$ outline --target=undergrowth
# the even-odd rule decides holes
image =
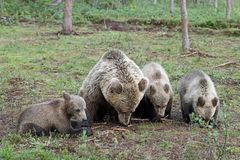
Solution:
[[[175,0],[174,14],[170,14],[168,0],[160,1],[154,6],[153,1],[141,0],[133,0],[129,1],[121,0],[108,1],[88,0],[75,0],[73,6],[73,23],[76,25],[86,25],[90,23],[100,23],[105,19],[109,19],[119,21],[134,21],[140,24],[154,24],[163,23],[163,25],[171,27],[180,25],[180,15],[179,2]],[[13,25],[20,22],[39,23],[55,23],[59,24],[62,23],[63,15],[63,8],[64,4],[62,3],[56,6],[48,6],[52,2],[49,0],[43,0],[39,1],[29,0],[0,0],[0,24],[5,25]],[[230,27],[239,27],[240,15],[240,11],[239,2],[235,1],[232,12],[232,19],[230,22],[226,22],[225,17],[225,0],[219,0],[219,7],[216,9],[211,5],[206,2],[196,5],[191,1],[188,2],[188,14],[191,27],[192,26],[213,28],[214,29],[218,29]]]

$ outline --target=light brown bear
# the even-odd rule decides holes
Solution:
[[[132,114],[135,110],[143,96],[146,88],[148,84],[148,80],[144,76],[142,72],[136,64],[131,60],[121,51],[116,49],[112,49],[106,53],[102,57],[89,73],[83,83],[80,89],[80,96],[82,96],[86,102],[87,106],[87,113],[88,119],[92,121],[92,122],[103,121],[105,116],[109,114],[112,116],[117,116],[118,121],[123,125],[126,126],[130,123],[130,118]]]
[[[189,114],[193,112],[207,121],[212,120],[215,126],[217,122],[218,113],[220,108],[220,104],[219,100],[214,84],[211,79],[207,74],[200,70],[194,70],[183,76],[183,77],[180,81],[179,85],[179,89],[181,105],[182,115],[185,121],[185,122],[189,123],[191,119],[190,118]]]
[[[149,84],[145,93],[144,97],[141,101],[134,114],[135,117],[146,118],[150,119],[150,120],[155,122],[157,121],[161,121],[161,117],[166,117],[170,118],[171,114],[172,103],[173,95],[173,91],[167,74],[165,70],[160,64],[152,62],[150,62],[143,67],[142,71],[144,75],[148,78],[149,82]]]
[[[33,105],[23,111],[20,116],[18,122],[18,132],[23,134],[29,132],[35,135],[39,136],[44,135],[48,135],[50,131],[57,131],[61,133],[65,133],[70,134],[81,133],[84,129],[88,135],[92,135],[92,131],[90,127],[87,122],[87,118],[85,110],[86,108],[86,104],[83,98],[77,95],[70,95],[63,91],[63,98],[55,99],[51,101],[46,102]],[[70,122],[74,122],[75,126],[78,126],[78,128],[73,128]]]

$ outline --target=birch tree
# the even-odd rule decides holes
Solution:
[[[72,33],[72,0],[65,0],[64,3],[64,16],[63,27],[63,31],[62,29],[63,34],[68,35]]]
[[[217,8],[218,8],[218,0],[214,0],[214,7]]]
[[[170,0],[170,14],[173,15],[174,11],[174,0]]]
[[[182,47],[184,51],[185,49],[185,51],[189,49],[190,47],[190,45],[188,33],[188,17],[187,13],[186,0],[181,0],[181,21],[182,37]]]
[[[226,19],[229,20],[231,19],[231,0],[226,0]]]

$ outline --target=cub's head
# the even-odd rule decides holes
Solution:
[[[118,78],[112,78],[110,82],[110,83],[106,89],[106,93],[104,95],[105,98],[111,106],[113,106],[118,113],[118,118],[120,123],[123,125],[127,126],[130,122],[130,118],[132,113],[134,112],[143,96],[146,88],[148,84],[148,80],[145,78],[143,78],[139,81],[126,82],[124,83],[120,82]]]
[[[147,95],[150,101],[153,105],[155,110],[159,116],[163,117],[165,115],[165,111],[167,107],[167,105],[171,97],[171,93],[170,86],[167,84],[163,84],[159,82],[155,82],[157,83],[151,84],[149,86],[148,91],[148,95]]]
[[[63,92],[63,97],[65,101],[65,103],[67,114],[68,114],[70,119],[76,121],[82,121],[87,120],[86,111],[85,113],[86,105],[86,104],[83,98],[79,96],[75,95],[71,95],[65,92]]]
[[[203,118],[207,121],[209,121],[213,116],[216,110],[218,105],[219,105],[219,99],[216,97],[210,98],[206,96],[201,96],[197,98],[194,105],[196,106],[192,108],[194,108],[194,112],[199,116]]]

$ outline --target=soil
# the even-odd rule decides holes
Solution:
[[[223,85],[232,86],[240,86],[240,80],[228,79],[224,79],[220,81],[218,81],[218,82]]]
[[[138,24],[138,22],[133,20],[129,20],[124,22],[111,20],[110,19],[106,19],[102,21],[101,21],[98,23],[94,23],[90,26],[98,31],[106,30],[110,30],[124,32],[132,32],[141,31],[154,32],[158,32],[162,30],[161,24],[162,26],[163,24],[164,23],[159,23],[147,25],[142,26]],[[172,27],[168,27],[168,29],[172,29]],[[157,26],[159,27],[156,27]]]
[[[162,123],[152,123],[145,119],[138,119],[134,118],[130,121],[132,122],[130,126],[126,127],[113,123],[95,123],[92,127],[94,135],[87,139],[87,143],[98,149],[100,152],[105,153],[114,159],[120,152],[125,152],[126,148],[133,148],[141,143],[141,139],[137,139],[133,138],[129,139],[128,136],[129,134],[133,134],[137,137],[142,134],[143,134],[143,130],[138,126],[152,124],[154,127],[150,129],[160,133],[163,132],[167,133],[176,132],[176,127],[179,133],[185,132],[190,126],[182,121],[180,110],[173,107],[172,114],[172,119],[164,119]],[[168,136],[163,139],[155,136],[150,136],[144,140],[144,144],[141,148],[136,155],[131,155],[134,157],[129,157],[129,159],[141,158],[141,152],[144,152],[150,148],[152,148],[152,144],[156,143],[161,144],[168,140],[172,142],[170,149],[166,155],[168,155],[170,159],[181,159],[181,154],[183,150],[182,145],[184,145],[187,139],[188,135],[183,134],[179,134],[178,137],[168,137]],[[10,112],[0,113],[0,139],[10,133],[15,133],[17,129],[17,120],[20,112],[8,111]],[[58,145],[60,146],[57,147],[53,145],[46,146],[45,145],[46,149],[51,149],[55,151],[53,152],[58,152],[60,147],[66,149],[72,153],[76,152],[76,145],[75,141],[77,137],[74,136],[66,140]],[[153,148],[147,153],[155,157],[157,155],[161,156],[159,148]],[[16,78],[11,80],[10,84],[18,86],[19,83],[24,83],[24,80]],[[113,143],[114,139],[116,139],[118,144]],[[114,151],[111,150],[115,147]],[[17,96],[17,94],[12,96]],[[150,135],[152,134],[150,131]]]
[[[18,114],[16,112],[10,111],[12,112],[0,113],[0,139],[7,134],[11,132],[14,132],[16,130],[17,124],[17,120]]]

